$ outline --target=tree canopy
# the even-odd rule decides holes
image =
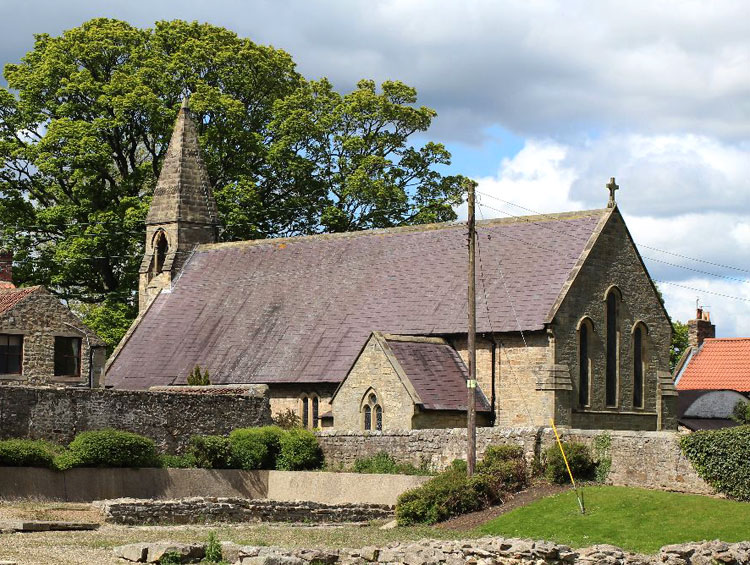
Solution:
[[[281,50],[257,44],[221,27],[177,20],[158,22],[150,29],[140,29],[114,19],[94,19],[57,37],[37,34],[35,46],[19,63],[5,65],[6,89],[0,88],[0,227],[3,246],[15,251],[15,280],[29,284],[43,284],[78,307],[88,321],[114,345],[135,313],[137,271],[143,252],[144,220],[182,96],[189,92],[199,127],[201,144],[219,208],[224,241],[360,229],[455,219],[453,206],[460,201],[463,177],[441,175],[434,166],[450,163],[450,155],[441,144],[408,145],[409,135],[427,130],[436,114],[431,108],[416,107],[417,91],[399,82],[383,82],[380,93],[372,81],[362,80],[351,94],[340,95],[326,79],[310,83],[296,71],[292,56]]]

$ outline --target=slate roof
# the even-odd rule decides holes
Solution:
[[[106,383],[119,388],[136,389],[182,382],[196,364],[209,369],[213,383],[341,383],[372,331],[409,335],[465,334],[467,322],[466,297],[466,224],[447,223],[383,230],[198,246],[170,291],[161,293],[152,303],[109,364]],[[578,263],[597,236],[612,209],[478,222],[479,256],[477,267],[477,326],[480,333],[543,329],[577,270]]]
[[[411,384],[419,396],[425,409],[436,410],[468,410],[466,382],[469,376],[468,369],[456,351],[449,344],[387,339],[387,343]],[[480,390],[476,397],[477,411],[490,411],[490,404]]]
[[[678,376],[676,386],[679,391],[686,390],[716,390],[723,389],[744,392],[750,392],[750,338],[706,338],[699,349],[694,352]]]
[[[17,288],[0,288],[0,315],[3,315],[30,295],[41,288],[41,286],[31,286],[33,287]]]

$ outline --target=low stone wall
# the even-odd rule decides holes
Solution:
[[[144,435],[153,439],[161,450],[179,454],[186,446],[192,434],[225,434],[237,428],[267,425],[271,423],[271,414],[266,385],[233,388],[222,387],[222,394],[196,393],[190,390],[185,393],[170,391],[159,392],[17,386],[0,386],[0,439],[13,438],[45,439],[63,444],[69,443],[78,432],[108,428],[114,428]]]
[[[199,496],[259,499],[267,498],[282,501],[304,500],[314,502],[338,504],[342,503],[394,505],[399,494],[426,481],[430,477],[391,475],[367,475],[347,473],[189,469],[137,469],[77,468],[62,472],[39,468],[0,467],[0,499],[47,500],[74,502],[90,502],[96,500],[123,498],[173,499]]]
[[[714,492],[696,473],[689,462],[681,453],[679,446],[679,434],[675,432],[645,432],[559,429],[562,439],[582,442],[592,446],[596,438],[606,434],[611,438],[608,454],[612,462],[607,484],[633,486],[702,494]],[[328,465],[350,467],[357,458],[369,457],[383,450],[399,461],[416,465],[425,464],[437,470],[445,469],[454,459],[465,458],[467,437],[465,429],[431,429],[373,433],[332,431],[319,432],[318,437]],[[477,428],[477,454],[480,459],[489,445],[512,444],[521,446],[529,462],[556,441],[551,428]]]
[[[127,525],[188,524],[226,522],[310,522],[321,523],[365,522],[370,520],[390,518],[394,515],[394,507],[386,505],[346,504],[325,504],[307,501],[280,501],[263,499],[255,500],[240,498],[216,498],[197,497],[176,500],[122,499],[99,501],[95,503],[102,511],[105,522]]]
[[[452,541],[424,540],[408,543],[394,543],[384,547],[366,547],[359,549],[286,549],[277,547],[240,546],[229,542],[222,542],[223,559],[235,565],[283,564],[294,565],[323,564],[334,565],[361,565],[367,563],[378,563],[386,565],[492,564],[515,565],[554,565],[575,564],[598,565],[604,563],[610,565],[704,565],[718,563],[729,565],[740,565],[750,563],[750,542],[730,544],[719,541],[680,544],[662,547],[658,555],[643,555],[626,552],[615,546],[599,545],[576,550],[564,545],[520,539],[488,538]],[[205,546],[163,542],[139,543],[116,547],[113,552],[122,559],[137,562],[156,562],[167,549],[184,557],[183,562],[205,556]]]

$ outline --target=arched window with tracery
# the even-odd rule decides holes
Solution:
[[[579,323],[579,341],[578,360],[579,368],[578,391],[578,404],[582,407],[586,407],[590,405],[591,376],[592,363],[591,356],[591,343],[593,336],[593,325],[590,319],[586,318]]]
[[[618,402],[619,360],[619,344],[620,340],[619,321],[620,295],[616,288],[611,288],[606,297],[606,372],[605,401],[606,405],[612,407],[617,406]]]
[[[633,346],[633,406],[636,408],[644,408],[644,380],[646,372],[646,340],[648,334],[647,327],[642,323],[637,323],[634,329],[632,338]]]
[[[365,431],[382,431],[383,427],[383,410],[379,400],[378,395],[375,391],[371,390],[364,397],[361,410],[362,416],[362,426]]]
[[[159,230],[156,234],[154,240],[155,260],[154,267],[155,275],[162,271],[168,250],[168,241],[165,233],[163,230]]]

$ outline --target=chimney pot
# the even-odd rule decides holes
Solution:
[[[695,319],[688,321],[688,334],[689,345],[693,347],[700,347],[705,339],[710,338],[715,338],[715,325],[710,322],[710,313],[701,308],[697,308]]]

